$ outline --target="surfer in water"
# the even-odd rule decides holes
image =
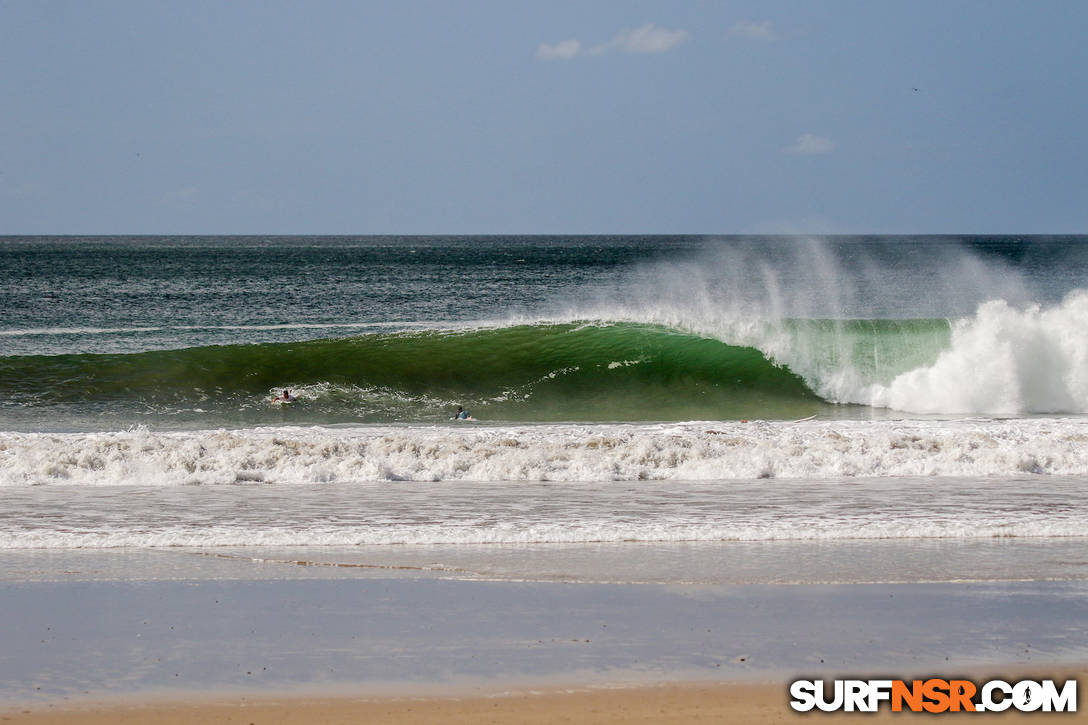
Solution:
[[[455,420],[468,420],[472,419],[469,413],[464,410],[462,406],[458,406],[457,410],[453,418]]]
[[[283,403],[292,402],[297,399],[289,393],[289,389],[284,389],[281,395],[273,398],[272,403]]]

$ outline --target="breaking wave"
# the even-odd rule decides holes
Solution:
[[[0,392],[6,406],[124,405],[164,412],[177,411],[205,421],[268,422],[268,400],[276,389],[290,388],[299,401],[290,413],[294,422],[434,422],[447,418],[453,405],[466,405],[478,418],[499,421],[626,421],[767,418],[785,419],[837,412],[833,406],[853,405],[929,414],[1083,414],[1088,410],[1088,292],[1078,290],[1057,306],[1018,308],[999,300],[982,304],[975,315],[956,320],[746,320],[724,324],[586,321],[521,324],[469,330],[379,333],[349,338],[100,355],[90,354],[0,358]]]

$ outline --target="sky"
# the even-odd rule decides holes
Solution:
[[[1088,2],[941,0],[706,1],[334,0],[0,0],[0,234],[567,234],[1086,233],[1088,217]]]

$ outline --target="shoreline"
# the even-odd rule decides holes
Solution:
[[[0,661],[0,709],[32,709],[91,701],[192,700],[196,693],[227,697],[378,696],[537,690],[570,687],[644,687],[657,683],[752,684],[824,676],[867,677],[1081,669],[1088,660],[1088,581],[790,584],[593,583],[589,582],[468,580],[421,574],[409,577],[355,577],[328,579],[215,579],[36,581],[0,581],[5,618],[20,625],[9,629]],[[701,550],[699,559],[705,567],[719,566],[729,547]]]

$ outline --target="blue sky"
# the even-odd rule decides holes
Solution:
[[[859,1],[791,2],[453,2],[0,0],[0,233],[506,234],[510,233],[1085,233],[1088,224],[1088,2]]]

